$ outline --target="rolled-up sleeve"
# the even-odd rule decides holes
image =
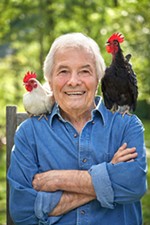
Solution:
[[[146,183],[146,171],[145,171],[140,167],[138,163],[134,161],[135,162],[130,162],[115,164],[117,165],[108,164],[108,168],[109,174],[114,192],[114,199],[115,203],[124,204],[128,204],[130,203],[139,201],[146,191],[147,188]]]
[[[49,212],[50,212],[55,208],[59,201],[61,197],[62,192],[60,191],[59,191],[52,193],[42,192],[38,192],[37,196],[35,200],[34,209],[36,217],[39,219],[39,224],[52,224],[57,221],[62,217],[61,216],[53,217],[48,217]]]
[[[114,208],[113,201],[114,203],[114,193],[112,188],[110,178],[109,180],[109,175],[108,175],[106,163],[104,161],[104,163],[93,166],[90,168],[89,172],[92,178],[92,182],[94,187],[97,198],[97,199],[100,203],[102,207],[104,207],[112,209]]]

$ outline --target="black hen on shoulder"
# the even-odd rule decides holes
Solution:
[[[119,33],[115,33],[108,39],[106,47],[107,52],[112,54],[112,61],[110,66],[106,68],[104,76],[101,81],[101,87],[103,95],[104,102],[107,108],[113,112],[114,112],[118,111],[124,115],[125,113],[130,114],[131,111],[135,111],[136,107],[137,100],[138,94],[138,90],[136,74],[135,74],[129,61],[131,57],[131,54],[128,54],[125,58],[124,56],[121,49],[120,45],[124,40],[124,39],[123,35]]]

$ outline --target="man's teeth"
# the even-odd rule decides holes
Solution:
[[[86,92],[66,92],[67,95],[81,95],[85,93]]]

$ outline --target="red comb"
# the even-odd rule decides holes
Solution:
[[[124,40],[124,36],[120,33],[114,33],[108,40],[107,42],[110,42],[116,40],[120,43],[122,43]]]
[[[24,84],[25,83],[29,81],[28,80],[32,78],[36,78],[37,77],[36,73],[30,72],[28,71],[25,75],[23,79]]]

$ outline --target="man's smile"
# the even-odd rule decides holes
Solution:
[[[65,95],[72,96],[81,95],[85,94],[85,91],[67,91],[63,93],[67,94]]]

